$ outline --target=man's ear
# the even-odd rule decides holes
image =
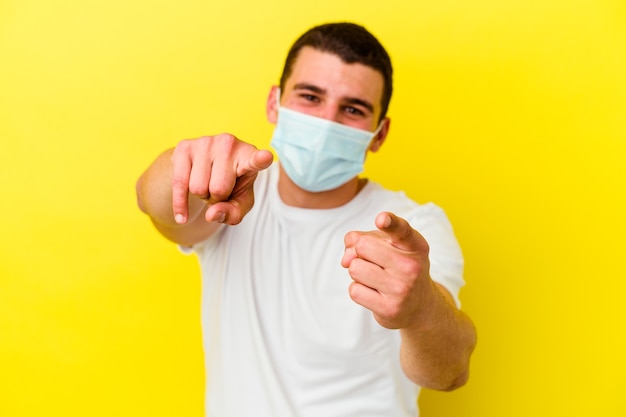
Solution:
[[[278,114],[277,102],[280,98],[276,96],[279,94],[279,86],[272,86],[269,93],[266,104],[266,115],[269,122],[276,125]]]
[[[370,152],[377,152],[380,148],[384,142],[386,138],[389,131],[390,125],[390,118],[387,117],[382,120],[382,125],[378,134],[373,138],[369,148]]]

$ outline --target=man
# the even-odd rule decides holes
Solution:
[[[208,416],[417,416],[416,400],[420,387],[451,391],[467,382],[469,359],[475,343],[475,330],[469,318],[457,308],[463,265],[462,255],[444,212],[432,204],[418,205],[401,193],[391,192],[359,176],[366,153],[379,151],[391,127],[386,112],[393,87],[390,58],[377,40],[361,26],[345,23],[317,26],[299,37],[288,55],[280,84],[271,88],[265,109],[269,122],[277,124],[271,143],[279,158],[274,164],[272,154],[225,134],[184,141],[159,156],[137,182],[138,204],[162,234],[199,257],[203,278],[203,303],[202,314],[207,375],[206,406]]]

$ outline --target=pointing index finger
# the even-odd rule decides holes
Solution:
[[[272,164],[273,158],[273,154],[268,150],[256,150],[249,156],[248,163],[240,167],[237,175],[240,176],[246,173],[251,171],[256,172],[263,170],[267,168]]]
[[[377,228],[388,236],[394,246],[400,249],[412,251],[422,249],[426,243],[419,233],[413,229],[405,219],[401,218],[390,212],[381,212],[376,218],[375,223]]]

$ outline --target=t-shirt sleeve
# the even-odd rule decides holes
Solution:
[[[219,237],[229,226],[222,227],[206,239],[190,246],[177,245],[179,251],[186,255],[191,255],[195,254],[199,256],[203,252],[208,248],[209,248],[213,245],[216,245],[219,240]]]
[[[429,246],[430,274],[432,279],[443,286],[450,292],[459,308],[461,304],[459,297],[460,289],[466,284],[463,277],[464,267],[464,261],[462,252],[450,222],[443,210],[434,204],[430,203],[419,206],[407,219],[415,230],[419,232],[426,240]]]
[[[195,251],[194,246],[184,246],[179,244],[177,246],[180,252],[181,252],[186,255],[190,255],[195,253]]]

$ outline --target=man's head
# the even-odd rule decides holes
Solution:
[[[319,51],[334,54],[347,64],[359,63],[372,68],[381,74],[384,81],[383,92],[381,100],[381,110],[380,121],[385,117],[392,93],[392,66],[389,56],[384,48],[376,38],[363,27],[352,23],[332,23],[314,27],[298,38],[289,51],[280,81],[280,88],[284,91],[286,81],[292,73],[293,65],[301,49],[307,46],[311,47]]]

